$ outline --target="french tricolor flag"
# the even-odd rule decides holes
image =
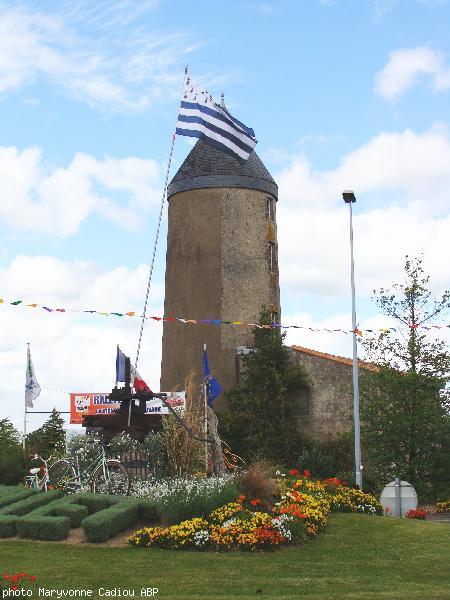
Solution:
[[[151,390],[135,368],[130,362],[130,377],[131,383],[134,388],[138,393],[144,391],[151,392]],[[125,382],[125,363],[126,355],[117,346],[116,369],[116,382]]]

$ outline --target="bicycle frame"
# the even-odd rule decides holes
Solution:
[[[103,472],[106,478],[108,476],[107,459],[104,447],[102,445],[102,452],[97,456],[85,467],[81,469],[79,457],[79,452],[77,452],[75,461],[70,461],[75,470],[76,478],[75,482],[78,487],[82,487],[83,481],[90,481],[93,475],[101,464],[103,468]]]
[[[39,459],[44,465],[44,470],[41,479],[39,476],[40,466],[39,471],[32,474],[26,476],[25,479],[29,486],[40,491],[48,492],[48,485],[50,481],[48,473],[48,463],[51,458],[45,459],[41,457],[36,454],[32,459],[37,460]]]

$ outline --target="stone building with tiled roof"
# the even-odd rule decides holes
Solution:
[[[327,441],[351,429],[353,420],[352,359],[322,352],[299,346],[292,346],[292,360],[304,368],[308,377],[308,386],[303,389],[296,400],[299,406],[298,419],[298,426],[300,431],[314,439],[322,441]],[[359,360],[359,369],[377,370],[373,364]]]

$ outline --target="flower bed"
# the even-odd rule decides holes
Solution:
[[[128,540],[131,545],[139,547],[156,547],[175,550],[181,549],[226,551],[235,550],[253,551],[258,550],[275,550],[283,545],[300,543],[309,537],[315,537],[325,529],[331,511],[348,512],[356,512],[383,515],[383,509],[374,496],[349,487],[335,478],[321,481],[313,481],[309,479],[310,474],[306,469],[300,478],[300,471],[292,469],[288,475],[277,473],[278,494],[275,502],[270,506],[266,505],[259,499],[240,495],[236,501],[228,503],[214,510],[206,517],[196,517],[166,528],[158,527],[146,527],[134,533]]]
[[[425,510],[421,509],[417,508],[419,509],[410,509],[405,515],[406,518],[411,519],[425,520],[427,518],[428,512]]]
[[[7,573],[0,577],[0,590],[2,593],[2,597],[8,597],[12,592],[12,595],[20,595],[24,596],[33,595],[33,591],[35,591],[37,587],[36,578],[34,575],[29,575],[24,572],[23,572],[12,575]],[[26,590],[30,590],[30,594],[26,594]],[[20,592],[24,589],[24,593]]]
[[[214,509],[235,499],[238,493],[234,476],[229,475],[222,477],[181,477],[166,479],[158,481],[148,480],[133,483],[131,494],[134,497],[151,501],[159,514],[164,516],[170,524],[196,517],[205,517]]]
[[[436,503],[436,512],[440,513],[445,512],[450,512],[450,499]]]

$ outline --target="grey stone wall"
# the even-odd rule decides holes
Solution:
[[[318,441],[328,441],[335,438],[340,434],[348,431],[352,428],[353,409],[352,366],[324,358],[293,350],[292,359],[295,363],[304,367],[309,379],[309,389],[301,394],[299,399],[299,406],[298,427],[301,432]]]

